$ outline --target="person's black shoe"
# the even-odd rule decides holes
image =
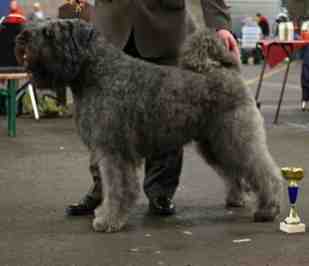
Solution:
[[[171,201],[171,199],[164,197],[158,197],[160,198],[155,198],[150,200],[149,205],[149,210],[150,214],[158,215],[163,216],[167,216],[175,214],[176,210],[175,204]]]
[[[97,206],[101,204],[101,200],[100,199],[96,199],[88,195],[86,195],[80,202],[75,204],[69,205],[66,209],[66,214],[69,216],[81,216],[90,215],[94,214],[94,211]]]

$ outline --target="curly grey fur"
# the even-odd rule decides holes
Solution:
[[[223,43],[212,30],[205,28],[204,29],[197,31],[188,38],[184,44],[181,52],[180,63],[183,68],[194,71],[199,73],[206,74],[213,69],[225,69],[223,68],[233,69],[239,72],[240,68],[239,63],[236,59],[231,53],[227,53],[226,49]]]
[[[75,20],[57,20],[47,22],[25,31],[18,36],[17,41],[16,52],[19,62],[24,62],[36,81],[49,82],[71,87],[76,109],[76,123],[81,138],[90,150],[103,179],[104,201],[96,210],[96,216],[93,222],[94,230],[112,232],[121,229],[127,221],[130,210],[138,197],[139,185],[136,170],[146,155],[171,148],[180,147],[193,141],[197,143],[200,154],[222,176],[226,183],[229,197],[238,197],[242,177],[257,195],[258,205],[255,214],[255,221],[272,221],[279,212],[279,208],[282,185],[280,172],[268,151],[262,118],[251,94],[241,77],[235,62],[212,36],[205,32],[194,35],[184,46],[181,65],[193,71],[184,70],[175,67],[159,66],[129,57],[108,43],[88,24]]]

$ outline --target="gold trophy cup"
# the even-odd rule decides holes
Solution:
[[[284,232],[289,234],[296,233],[301,233],[305,232],[305,224],[301,222],[301,220],[296,210],[296,203],[299,190],[298,182],[302,180],[304,176],[304,170],[301,168],[289,167],[285,167],[281,169],[281,172],[283,176],[288,182],[288,190],[290,206],[290,210],[289,215],[285,220],[280,223],[280,230]]]

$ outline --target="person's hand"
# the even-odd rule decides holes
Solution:
[[[234,37],[228,30],[222,29],[217,31],[218,36],[224,43],[227,48],[234,56],[237,60],[239,63],[240,61],[240,52],[239,48],[237,44],[237,42]]]

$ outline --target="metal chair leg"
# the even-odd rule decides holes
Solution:
[[[34,94],[34,90],[32,85],[33,84],[29,83],[27,89],[30,96],[32,106],[34,114],[34,116],[36,120],[39,120],[39,114],[36,99]]]
[[[257,88],[255,98],[258,109],[259,108],[260,110],[261,104],[259,100],[260,93],[261,89],[264,76],[265,71],[267,64],[266,60],[264,60],[264,61],[261,73],[260,74],[259,82]]]

